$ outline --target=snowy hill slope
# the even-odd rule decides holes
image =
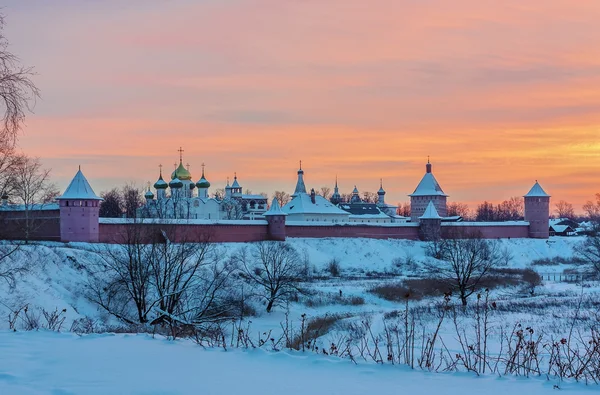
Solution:
[[[43,243],[38,245],[24,245],[12,258],[13,264],[27,262],[28,272],[18,276],[15,289],[10,289],[7,283],[0,281],[0,317],[6,317],[11,310],[27,304],[34,308],[43,308],[47,310],[66,309],[66,319],[64,328],[68,330],[73,320],[87,316],[93,318],[108,318],[85,298],[84,291],[89,275],[89,271],[98,260],[105,246],[81,243],[64,244],[60,243]],[[425,256],[425,243],[405,240],[345,239],[288,239],[289,243],[305,256],[316,274],[326,274],[327,263],[335,258],[341,263],[342,275],[359,275],[365,272],[387,273],[392,266],[392,261],[397,258],[404,259],[408,256],[417,261],[431,259]],[[501,245],[509,249],[513,253],[512,267],[523,267],[529,265],[533,259],[572,256],[577,245],[582,239],[570,238],[553,238],[549,241],[526,239],[500,240]],[[225,253],[233,253],[247,245],[242,243],[225,243],[218,246]],[[8,328],[8,321],[0,318],[0,329]],[[554,270],[544,266],[543,271]],[[405,271],[400,274],[411,274]]]

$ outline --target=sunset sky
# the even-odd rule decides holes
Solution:
[[[156,180],[161,162],[170,175],[181,145],[195,181],[200,177],[202,161],[213,188],[223,187],[227,178],[237,172],[241,185],[255,192],[293,191],[299,159],[303,160],[307,187],[332,186],[337,174],[342,192],[350,192],[355,185],[362,191],[376,191],[383,177],[388,203],[404,202],[422,177],[429,154],[436,177],[451,200],[472,204],[485,200],[498,201],[526,193],[537,179],[555,201],[562,199],[572,202],[577,210],[600,189],[600,0],[502,0],[162,0],[107,1],[75,0],[11,0],[4,2],[10,48],[24,64],[34,66],[41,95],[21,137],[20,148],[28,154],[41,157],[62,190],[80,165],[97,192],[132,181],[141,186]]]

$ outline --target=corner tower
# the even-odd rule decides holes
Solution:
[[[281,241],[285,241],[286,237],[286,229],[285,218],[287,214],[282,211],[278,201],[276,198],[274,198],[271,205],[270,209],[264,214],[266,220],[268,224],[268,232],[269,240]]]
[[[102,199],[95,194],[80,168],[76,174],[62,196],[58,197],[60,209],[60,225],[61,241],[66,242],[99,242],[99,204]]]
[[[525,221],[529,221],[529,237],[545,239],[549,238],[549,226],[550,204],[550,195],[547,194],[536,180],[535,184],[531,189],[524,197],[524,213]]]
[[[447,196],[443,191],[432,172],[432,166],[428,159],[426,166],[426,172],[414,192],[409,195],[411,199],[411,222],[419,222],[420,217],[424,214],[430,202],[434,205],[437,212],[442,218],[447,216]]]

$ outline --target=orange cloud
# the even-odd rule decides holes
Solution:
[[[79,162],[100,191],[131,180],[141,184],[155,179],[159,162],[169,167],[177,158],[176,149],[181,145],[195,177],[203,161],[212,185],[219,188],[236,170],[244,186],[256,191],[292,190],[298,160],[302,158],[309,186],[331,185],[337,173],[342,189],[376,190],[382,176],[390,202],[405,201],[422,175],[427,155],[431,155],[436,176],[452,199],[474,204],[485,199],[495,201],[524,194],[537,178],[555,199],[568,199],[578,207],[600,190],[600,56],[596,55],[600,30],[597,20],[600,2],[580,1],[575,8],[569,0],[550,0],[535,6],[514,0],[407,1],[378,0],[367,3],[361,0],[306,1],[278,0],[236,0],[225,2],[133,1],[119,7],[105,3],[55,1],[52,6],[11,1],[7,6],[11,47],[28,64],[35,64],[43,97],[30,118],[20,146],[29,153],[43,157],[61,186],[65,186]],[[45,34],[33,34],[32,25]]]

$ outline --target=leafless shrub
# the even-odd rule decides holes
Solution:
[[[340,293],[330,293],[318,291],[306,291],[300,296],[298,301],[309,307],[318,307],[330,305],[349,305],[356,306],[365,304],[365,301],[363,297],[355,295],[343,295],[340,289]]]
[[[341,273],[341,268],[339,260],[337,258],[333,258],[328,262],[327,266],[327,270],[331,276],[335,277],[339,277]]]
[[[400,302],[408,300],[420,300],[425,297],[440,296],[450,292],[451,289],[445,281],[435,278],[429,278],[425,279],[409,279],[396,283],[388,283],[375,286],[368,291],[386,300]]]
[[[318,351],[318,347],[316,343],[316,340],[330,331],[338,321],[349,317],[349,315],[327,314],[325,316],[321,316],[308,320],[304,313],[301,318],[300,332],[291,342],[290,348],[298,350],[305,349]]]
[[[86,316],[87,317],[80,318],[73,321],[69,331],[80,335],[87,334],[95,333],[99,331],[98,324],[97,320],[91,318]]]
[[[42,314],[46,322],[43,324],[43,328],[48,330],[60,332],[66,318],[65,314],[66,314],[67,309],[58,310],[58,308],[54,308],[56,309],[52,311],[47,311],[44,309],[42,309]]]

